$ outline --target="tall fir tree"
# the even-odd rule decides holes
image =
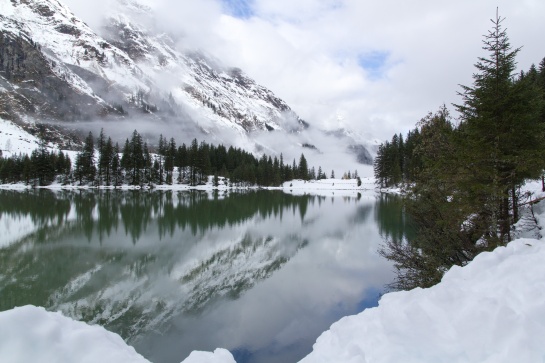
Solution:
[[[90,131],[88,135],[84,141],[84,145],[81,152],[78,153],[76,158],[75,173],[77,179],[79,180],[80,184],[94,182],[96,173],[95,159],[94,154],[94,141],[93,136]]]
[[[506,32],[502,25],[504,19],[497,15],[492,21],[493,27],[483,39],[483,49],[489,53],[489,57],[480,57],[475,65],[477,71],[473,76],[474,82],[472,86],[463,86],[461,94],[464,103],[456,106],[461,115],[460,130],[464,133],[462,150],[466,151],[467,164],[470,169],[466,173],[471,178],[475,193],[487,198],[485,205],[490,218],[491,235],[499,234],[502,244],[510,240],[510,225],[517,216],[517,205],[516,188],[527,178],[538,178],[545,166],[544,126],[539,117],[542,110],[542,100],[535,86],[525,81],[516,82],[514,76],[516,65],[515,57],[521,48],[512,49]]]

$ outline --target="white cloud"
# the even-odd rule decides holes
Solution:
[[[545,32],[542,16],[545,12],[545,2],[538,0],[511,1],[507,0],[494,0],[443,2],[428,0],[405,1],[335,0],[247,0],[251,10],[241,18],[232,17],[226,7],[232,0],[160,0],[151,2],[161,18],[161,24],[172,32],[182,35],[181,45],[201,48],[227,63],[240,68],[282,98],[303,118],[312,124],[332,129],[341,126],[350,126],[380,138],[390,138],[394,132],[406,132],[429,111],[434,111],[441,105],[460,101],[456,94],[460,84],[471,85],[477,56],[487,56],[482,50],[482,37],[491,27],[490,18],[494,17],[497,5],[501,15],[507,18],[505,22],[513,47],[524,46],[517,59],[521,69],[527,70],[531,63],[539,63],[544,56],[541,37]],[[93,17],[93,11],[80,0],[65,0],[87,21]],[[361,66],[364,59],[379,53],[382,62],[366,69]],[[98,2],[93,2],[94,9],[99,9]],[[242,6],[238,0],[233,6]],[[111,0],[99,0],[107,4]]]

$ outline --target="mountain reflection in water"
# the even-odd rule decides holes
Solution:
[[[42,190],[4,191],[0,192],[0,225],[4,229],[0,241],[0,311],[29,303],[60,311],[72,318],[98,324],[118,333],[152,362],[180,362],[193,350],[212,350],[219,346],[232,351],[238,362],[295,362],[309,352],[317,336],[335,320],[376,304],[383,287],[392,277],[390,265],[376,255],[383,226],[377,218],[388,218],[373,195],[356,198],[341,197],[295,196],[276,191],[219,192],[125,191],[56,191]]]

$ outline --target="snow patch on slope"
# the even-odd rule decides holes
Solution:
[[[26,154],[30,156],[33,150],[38,149],[39,139],[30,134],[17,125],[9,121],[0,118],[0,148],[3,157],[8,157],[19,154]]]

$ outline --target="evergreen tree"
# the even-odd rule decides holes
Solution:
[[[166,183],[170,185],[173,183],[173,173],[176,156],[176,143],[174,139],[175,138],[171,138],[167,146],[165,158]]]
[[[39,144],[39,147],[32,152],[30,160],[31,160],[33,166],[32,169],[34,172],[34,177],[37,181],[38,185],[43,186],[51,184],[55,177],[55,160],[51,156],[46,146],[46,142],[42,139]],[[19,179],[18,175],[16,179]]]
[[[186,178],[186,171],[189,164],[188,153],[187,147],[184,142],[179,148],[178,146],[177,155],[177,159],[176,164],[177,162],[179,176],[178,177],[178,183],[182,182],[182,180]]]
[[[111,164],[111,176],[112,182],[115,187],[120,186],[122,183],[123,178],[120,158],[119,157],[119,146],[117,142],[114,147],[113,150]]]
[[[189,166],[190,174],[190,185],[197,185],[198,170],[199,150],[198,142],[196,138],[192,140],[192,142],[188,151]]]
[[[304,180],[308,180],[309,178],[309,170],[307,161],[303,154],[302,153],[299,160],[298,169],[299,178]]]
[[[140,186],[146,184],[150,186],[152,185],[154,181],[152,176],[152,172],[153,164],[150,152],[148,146],[145,141],[142,147],[142,177],[140,182]]]
[[[140,185],[142,182],[142,174],[144,171],[146,161],[144,157],[143,141],[141,135],[135,130],[134,130],[130,140],[127,139],[124,146],[122,154],[121,163],[122,168],[126,171],[127,178],[130,185]]]
[[[158,157],[159,159],[157,165],[158,163],[159,168],[157,172],[158,173],[158,177],[157,181],[160,185],[164,183],[164,174],[165,158],[167,151],[166,140],[164,139],[162,134],[161,134],[159,139],[158,150]]]
[[[105,163],[105,159],[109,158],[107,157],[109,156],[104,155],[104,149],[106,142],[105,138],[104,129],[102,128],[100,132],[100,134],[97,140],[97,146],[99,154],[98,171],[97,169],[98,185],[102,184],[103,180],[103,174],[108,167],[110,163]]]
[[[473,77],[474,81],[473,86],[462,86],[462,96],[464,103],[456,106],[461,115],[462,123],[459,129],[464,133],[463,146],[468,160],[467,165],[474,167],[467,175],[479,175],[470,183],[483,195],[488,195],[487,212],[491,217],[491,234],[499,233],[501,242],[506,242],[511,239],[510,232],[511,216],[517,218],[517,209],[518,201],[514,190],[527,178],[537,178],[545,167],[544,125],[539,118],[542,108],[542,100],[538,91],[533,84],[524,80],[516,82],[514,78],[515,59],[520,48],[512,50],[506,31],[502,27],[503,18],[497,15],[493,21],[493,29],[483,38],[484,48],[489,54],[489,58],[481,57],[475,66],[477,70]],[[510,208],[514,212],[510,216]]]
[[[78,179],[81,185],[84,181],[88,183],[94,182],[96,171],[94,153],[94,145],[93,136],[90,131],[87,137],[86,137],[82,151],[78,153],[76,158],[75,173],[76,178]]]
[[[199,178],[198,182],[201,183],[205,181],[206,177],[210,174],[211,170],[210,153],[210,148],[208,144],[204,142],[201,142],[198,149],[197,156],[198,180]]]
[[[112,141],[110,137],[108,137],[107,141],[104,141],[105,136],[101,130],[101,135],[99,138],[99,153],[98,168],[99,172],[98,179],[99,184],[103,183],[107,185],[111,185],[111,173],[112,175],[111,165],[113,157],[114,150]]]

